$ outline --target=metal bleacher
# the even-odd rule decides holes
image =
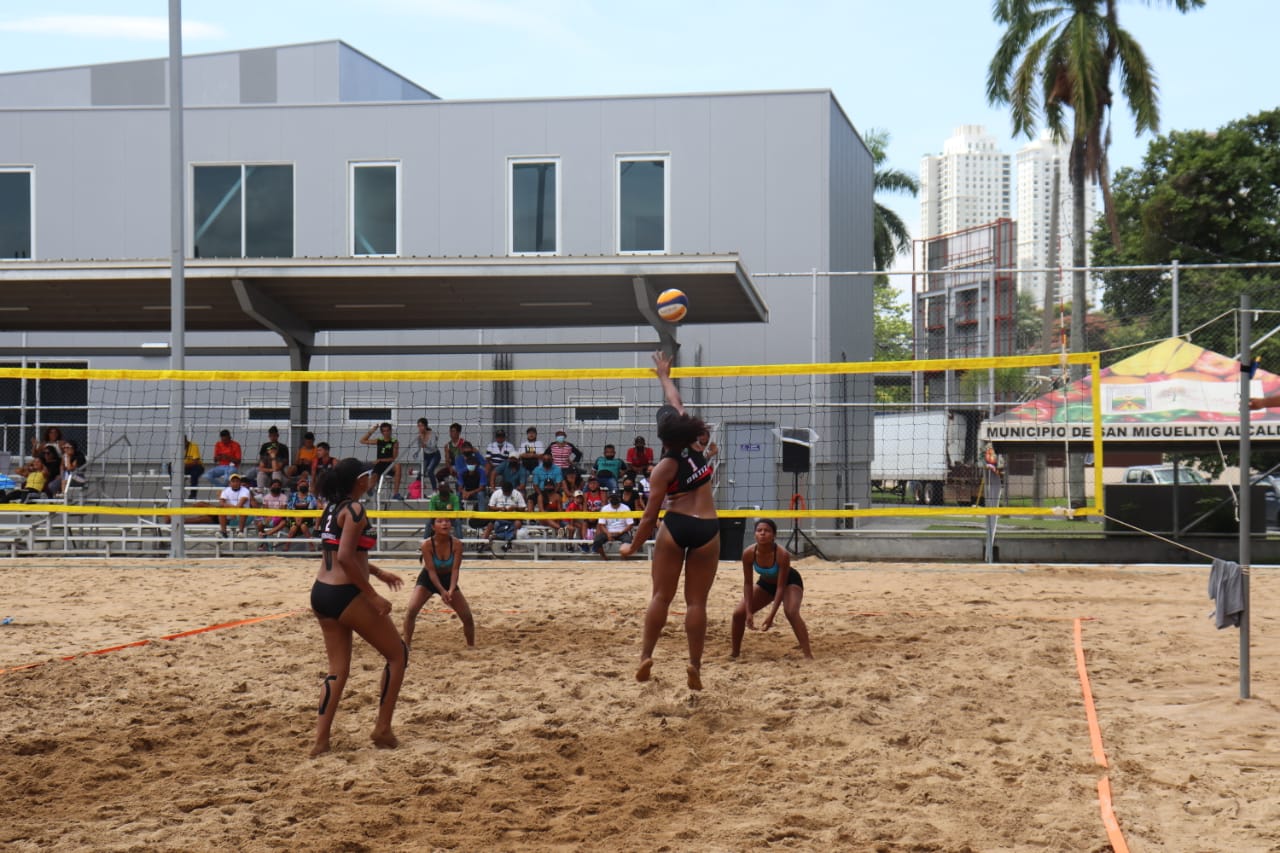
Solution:
[[[170,518],[159,512],[169,505],[170,479],[162,464],[139,464],[131,460],[85,466],[85,485],[69,487],[60,497],[42,499],[24,510],[0,512],[0,553],[13,557],[35,556],[168,557],[173,533]],[[202,481],[194,490],[196,499],[190,499],[191,486],[184,484],[185,506],[208,504],[211,521],[189,516],[183,520],[183,541],[187,556],[221,558],[266,553],[276,556],[306,556],[315,552],[316,539],[259,538],[249,522],[243,535],[235,533],[235,517],[229,517],[228,536],[222,536],[216,519],[218,496],[222,488]],[[427,500],[392,500],[387,476],[365,501],[373,512],[378,544],[374,557],[416,559],[426,524]],[[462,541],[468,553],[484,559],[599,560],[598,554],[582,551],[583,541],[557,538],[553,529],[528,522],[511,543],[483,538],[479,531],[464,524]],[[146,515],[56,511],[59,505],[97,506],[148,511]],[[398,518],[382,517],[377,510],[421,510],[422,517]],[[653,542],[645,543],[644,554],[649,557]],[[611,555],[616,555],[617,545],[609,545]]]

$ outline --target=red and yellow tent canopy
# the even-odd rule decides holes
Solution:
[[[1125,446],[1177,451],[1190,449],[1187,445],[1239,440],[1240,428],[1239,397],[1241,365],[1237,361],[1178,338],[1169,338],[1100,371],[1100,399],[1104,442],[1125,442]],[[1087,377],[1024,403],[982,424],[982,440],[1001,445],[1084,443],[1093,441],[1092,377]],[[1257,441],[1280,441],[1280,408],[1251,411],[1250,434]],[[1249,397],[1259,397],[1280,393],[1280,376],[1259,367],[1250,382]]]

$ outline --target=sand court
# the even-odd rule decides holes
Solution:
[[[783,617],[769,634],[748,633],[739,660],[729,659],[729,615],[741,592],[741,569],[724,565],[712,593],[702,693],[686,688],[680,598],[657,650],[652,682],[633,681],[648,583],[647,564],[464,563],[462,583],[477,619],[477,649],[466,650],[459,621],[433,597],[421,615],[396,721],[399,750],[377,750],[369,743],[383,663],[359,642],[329,755],[307,759],[325,659],[318,628],[306,605],[314,562],[278,559],[170,564],[117,561],[12,560],[3,565],[0,643],[0,778],[10,795],[0,800],[0,844],[7,849],[193,850],[592,849],[1108,850],[1111,845],[1099,810],[1098,779],[1109,779],[1122,838],[1131,850],[1280,850],[1280,725],[1275,672],[1280,656],[1273,572],[1254,570],[1253,700],[1238,700],[1237,632],[1212,627],[1204,567],[841,566],[805,560],[805,610],[817,659],[805,662]],[[1081,639],[1109,768],[1094,762],[1072,631],[1081,616]],[[278,617],[165,640],[167,636],[263,616]],[[403,616],[408,589],[391,595],[396,620]],[[417,565],[388,562],[411,585]],[[82,653],[144,641],[107,654]]]

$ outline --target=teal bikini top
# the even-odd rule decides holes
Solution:
[[[767,568],[761,566],[753,559],[753,563],[754,569],[763,580],[772,581],[776,580],[779,569],[776,549],[775,552],[775,558],[773,566]]]
[[[451,542],[449,554],[442,560],[436,553],[434,539],[431,545],[432,559],[437,572],[441,572],[452,569],[453,561],[453,547]]]

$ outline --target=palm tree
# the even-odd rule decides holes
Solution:
[[[1010,106],[1014,132],[1033,137],[1041,114],[1055,141],[1070,139],[1069,173],[1073,194],[1073,281],[1071,347],[1074,352],[1084,351],[1085,289],[1085,181],[1101,185],[1105,215],[1115,241],[1119,240],[1111,197],[1106,150],[1110,141],[1111,82],[1118,65],[1121,91],[1134,117],[1137,131],[1157,131],[1159,118],[1157,90],[1153,69],[1137,40],[1117,23],[1116,0],[993,0],[993,19],[1006,27],[988,69],[987,94],[990,104]],[[1183,13],[1204,6],[1204,0],[1161,0]],[[1073,112],[1069,133],[1065,107]]]
[[[1085,180],[1100,184],[1106,218],[1117,249],[1119,238],[1110,190],[1107,150],[1110,140],[1111,81],[1118,67],[1121,92],[1134,118],[1137,131],[1157,131],[1159,118],[1157,90],[1153,70],[1137,40],[1119,25],[1115,0],[993,0],[993,19],[1006,27],[988,67],[987,96],[992,105],[1009,105],[1014,132],[1033,137],[1041,113],[1054,141],[1071,140],[1068,169],[1073,195],[1072,248],[1073,284],[1070,343],[1073,353],[1085,351],[1086,289],[1085,280]],[[1068,465],[1068,489],[1073,496],[1083,496],[1084,454],[1071,453]],[[1183,13],[1203,6],[1205,0],[1160,0]],[[1071,109],[1072,121],[1069,134],[1064,109]],[[1083,371],[1077,366],[1072,377],[1079,378]]]
[[[897,213],[876,201],[874,216],[874,239],[873,256],[876,270],[886,270],[896,256],[911,249],[911,236],[905,224]],[[919,190],[918,180],[908,173],[896,169],[884,168],[890,136],[884,129],[870,129],[862,137],[872,157],[874,172],[874,191],[878,194],[882,192],[905,192],[915,196]]]

